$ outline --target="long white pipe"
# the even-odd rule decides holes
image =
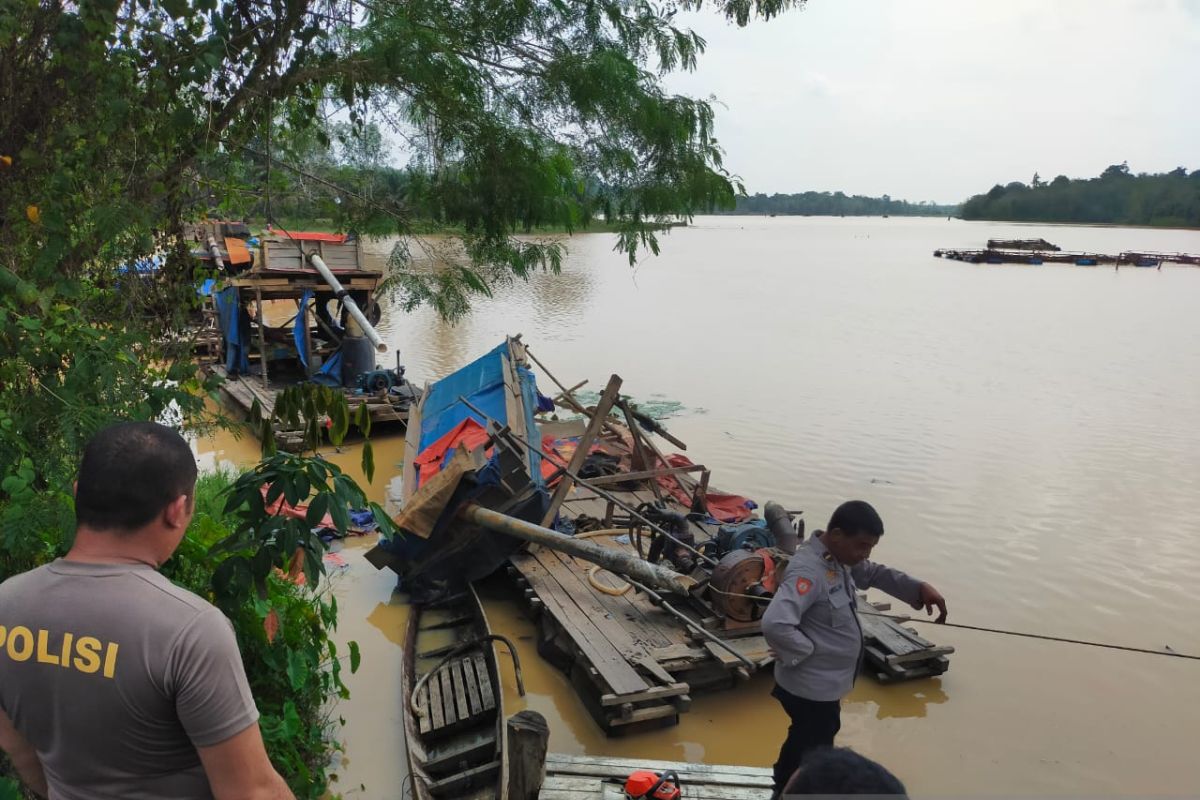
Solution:
[[[339,295],[350,314],[362,329],[365,335],[379,353],[387,352],[387,346],[382,341],[377,332],[354,301],[317,253],[308,253],[307,258],[327,283]]]

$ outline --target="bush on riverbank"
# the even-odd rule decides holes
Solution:
[[[328,790],[328,768],[334,752],[340,748],[335,738],[331,699],[350,696],[340,676],[342,667],[337,650],[330,637],[337,625],[337,605],[324,582],[315,591],[280,572],[272,572],[266,583],[266,596],[243,595],[233,608],[224,607],[234,625],[250,685],[261,716],[260,725],[269,756],[298,798],[319,798]],[[213,576],[226,554],[211,555],[211,548],[234,532],[238,521],[226,511],[226,500],[236,478],[230,473],[201,476],[197,484],[195,516],[180,549],[162,571],[174,582],[212,601]],[[352,644],[351,667],[357,668],[357,650]]]

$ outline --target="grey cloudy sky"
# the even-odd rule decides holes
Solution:
[[[1109,165],[1127,160],[1133,171],[1162,172],[1181,165],[1200,170],[1200,0],[810,0],[804,9],[739,30],[711,10],[682,19],[709,42],[697,72],[669,77],[671,90],[719,99],[717,134],[726,153],[726,166],[744,179],[748,193],[828,190],[950,203],[1008,181],[1055,176],[1092,177]]]

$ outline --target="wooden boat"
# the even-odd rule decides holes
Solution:
[[[469,583],[465,589],[439,601],[412,607],[405,640],[403,685],[404,719],[413,799],[420,800],[493,800],[507,797],[507,764],[505,756],[505,720],[502,691],[493,642],[504,641],[513,657],[519,692],[524,693],[517,653],[506,638],[492,634],[475,590]]]

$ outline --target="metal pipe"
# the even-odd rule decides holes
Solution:
[[[663,590],[686,596],[695,583],[692,579],[664,567],[653,564],[618,550],[562,534],[556,531],[473,504],[468,504],[461,512],[461,516],[471,522],[493,531],[509,535],[578,557],[599,565],[612,572],[637,578],[640,582],[652,585]]]
[[[746,664],[753,670],[757,670],[758,666],[746,656],[738,651],[725,641],[700,625],[675,608],[671,606],[659,595],[647,587],[635,581],[629,580],[637,589],[646,593],[654,604],[660,607],[681,621],[684,625],[733,655]]]
[[[350,315],[362,329],[364,334],[379,353],[387,352],[387,347],[380,338],[378,333],[369,322],[354,300],[326,265],[321,257],[314,252],[305,254],[308,260],[342,301],[347,309]]]

